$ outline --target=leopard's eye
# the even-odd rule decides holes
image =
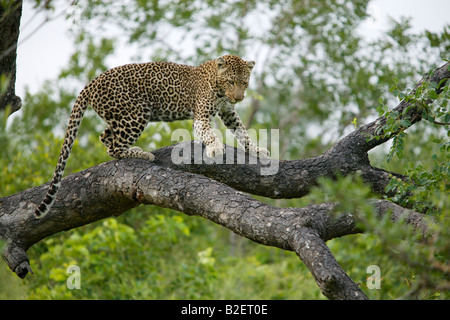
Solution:
[[[228,80],[229,84],[234,85],[234,81],[232,80]]]

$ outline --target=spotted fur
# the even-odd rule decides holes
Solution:
[[[36,217],[42,217],[50,210],[60,186],[60,182],[84,113],[90,105],[107,124],[105,131],[100,136],[101,142],[106,146],[108,155],[118,159],[125,158],[141,158],[151,161],[155,158],[152,153],[143,151],[140,147],[131,147],[139,137],[148,123],[154,121],[171,121],[189,119],[194,119],[194,130],[206,147],[206,153],[208,157],[222,156],[224,147],[214,134],[211,127],[211,119],[218,114],[228,128],[234,130],[237,139],[244,149],[257,156],[268,156],[268,150],[259,148],[251,141],[243,124],[234,108],[234,104],[243,100],[245,91],[248,85],[251,71],[255,63],[251,61],[245,61],[236,56],[226,55],[194,67],[167,62],[155,62],[139,64],[129,64],[108,70],[89,83],[80,93],[71,112],[69,123],[57,165],[46,196],[35,212]]]

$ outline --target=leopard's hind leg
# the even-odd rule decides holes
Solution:
[[[99,138],[102,143],[108,148],[112,145],[113,141],[113,134],[111,128],[108,126],[105,130],[100,136]]]
[[[125,158],[139,158],[151,161],[154,161],[154,155],[149,152],[145,152],[140,148],[136,146],[135,147],[131,147],[137,140],[140,136],[148,123],[149,116],[142,112],[138,112],[134,110],[135,112],[128,114],[118,121],[111,121],[106,129],[100,137],[100,139],[108,148],[107,152],[110,156],[118,159]]]

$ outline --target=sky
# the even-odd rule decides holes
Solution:
[[[46,17],[43,13],[35,15],[35,11],[32,7],[32,1],[25,0],[22,16],[18,51],[16,85],[16,94],[23,97],[27,86],[33,94],[39,89],[44,81],[48,79],[54,79],[67,64],[72,51],[72,41],[69,36],[68,30],[71,26],[65,19],[63,14],[39,27]],[[369,11],[374,17],[362,26],[363,32],[369,36],[375,36],[382,30],[387,28],[389,16],[397,19],[402,16],[411,17],[414,31],[421,31],[425,29],[436,32],[442,30],[443,25],[450,24],[450,0],[375,0],[370,3]],[[114,65],[127,64],[127,57],[119,52],[113,60]],[[68,8],[67,1],[59,1],[55,12],[56,16]]]

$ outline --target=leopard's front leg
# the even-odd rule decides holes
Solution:
[[[258,147],[250,138],[246,129],[239,116],[232,106],[226,105],[220,110],[219,115],[222,120],[227,127],[227,128],[232,130],[237,140],[244,150],[254,156],[263,158],[267,158],[270,156],[270,152],[266,148]]]
[[[222,142],[217,138],[212,129],[210,121],[211,121],[209,117],[194,117],[193,127],[196,134],[205,145],[206,147],[206,156],[210,158],[221,156],[224,154],[224,146]]]

